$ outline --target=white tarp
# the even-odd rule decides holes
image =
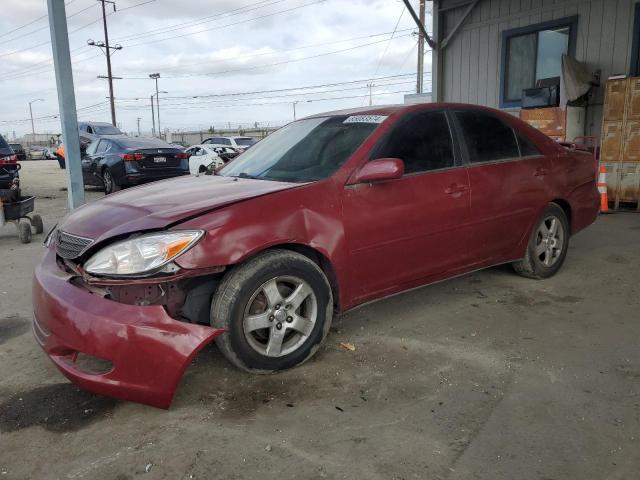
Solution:
[[[591,83],[592,77],[586,68],[584,64],[578,61],[574,58],[567,55],[562,55],[562,63],[560,89],[560,105],[564,107],[569,101],[576,100],[588,92],[591,87]]]

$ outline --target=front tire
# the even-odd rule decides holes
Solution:
[[[565,260],[569,244],[570,226],[566,215],[563,209],[555,203],[550,203],[543,212],[540,219],[534,228],[527,249],[525,257],[521,260],[512,264],[516,273],[529,278],[539,279],[548,278],[554,275],[558,272]]]
[[[259,254],[244,264],[237,266],[224,277],[213,298],[211,310],[211,325],[216,328],[223,328],[227,331],[217,338],[216,343],[223,354],[232,364],[246,371],[265,373],[291,368],[308,360],[317,350],[329,331],[333,313],[333,301],[331,289],[326,277],[317,264],[303,255],[286,250],[271,250]]]
[[[108,167],[103,170],[103,180],[105,195],[108,195],[118,191],[122,188],[116,184],[114,179]]]

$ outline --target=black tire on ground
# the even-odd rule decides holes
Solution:
[[[104,186],[105,195],[107,195],[118,191],[122,188],[116,184],[114,179],[108,167],[104,167],[102,175]]]
[[[34,214],[31,218],[31,225],[34,227],[36,234],[42,234],[44,229],[42,217],[38,214]]]
[[[245,263],[234,267],[225,275],[213,297],[211,308],[211,325],[216,328],[223,328],[227,331],[217,338],[216,343],[223,354],[230,362],[241,369],[255,373],[267,373],[290,368],[301,364],[310,358],[316,352],[329,331],[333,314],[333,300],[332,293],[328,280],[318,265],[308,258],[300,254],[286,250],[273,249],[259,254]],[[317,301],[317,313],[315,322],[306,340],[295,349],[287,354],[277,357],[268,356],[257,351],[251,346],[245,335],[244,328],[244,315],[252,297],[264,284],[277,277],[290,276],[303,280],[309,285]]]
[[[26,220],[21,220],[18,225],[18,232],[19,238],[21,242],[26,244],[31,242],[32,233],[31,226],[30,222]]]
[[[519,261],[513,263],[512,265],[516,273],[528,278],[539,279],[549,278],[557,273],[563,265],[567,252],[569,244],[570,228],[567,217],[563,209],[558,205],[554,203],[550,203],[543,212],[540,218],[534,227],[528,245],[525,257]],[[546,265],[542,256],[546,256],[548,253],[536,253],[543,249],[544,235],[541,231],[545,228],[543,224],[548,225],[554,219],[559,223],[563,233],[561,241],[557,243],[560,247],[560,252],[552,260],[551,265]]]

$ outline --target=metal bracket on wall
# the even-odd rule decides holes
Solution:
[[[467,4],[467,7],[463,14],[451,31],[443,40],[440,45],[441,50],[445,48],[471,13],[476,6],[481,0],[475,0]],[[464,5],[459,5],[460,8]]]

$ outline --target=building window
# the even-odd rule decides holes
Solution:
[[[538,86],[543,81],[560,77],[561,65],[561,59],[563,54],[575,55],[575,48],[578,17],[572,17],[504,31],[502,35],[501,94],[501,107],[517,107],[521,105],[522,90]]]

